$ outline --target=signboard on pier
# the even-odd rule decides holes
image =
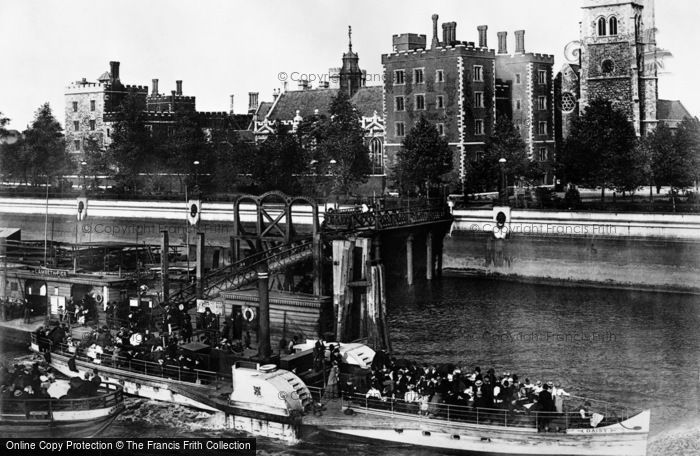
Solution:
[[[223,301],[214,301],[201,299],[197,299],[197,313],[204,313],[207,306],[213,314],[224,316],[224,305]]]

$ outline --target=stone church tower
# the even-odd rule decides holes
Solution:
[[[657,119],[657,109],[658,91],[657,78],[654,0],[583,0],[583,19],[581,25],[581,60],[580,101],[582,110],[592,100],[599,98],[610,100],[619,108],[626,112],[633,123],[638,135],[645,135],[656,127]]]

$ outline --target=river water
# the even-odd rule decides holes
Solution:
[[[398,286],[390,292],[389,320],[393,347],[397,357],[437,363],[450,362],[471,369],[478,364],[483,370],[489,367],[537,380],[560,382],[570,394],[617,402],[636,409],[652,408],[652,422],[649,455],[700,455],[700,296],[522,284],[469,278],[444,278],[429,285],[422,284],[411,288]],[[219,437],[235,435],[224,428],[219,417],[185,408],[130,398],[127,410],[105,432],[105,436]],[[258,438],[258,453],[275,455],[350,454],[418,456],[437,453],[387,444],[331,440],[322,435],[311,435],[308,441],[294,447]]]

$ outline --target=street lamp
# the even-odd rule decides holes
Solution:
[[[505,158],[500,158],[499,161],[501,173],[501,187],[503,194],[502,192],[501,201],[504,205],[507,200],[506,178],[505,171],[505,165],[507,161]]]
[[[310,162],[310,169],[313,174],[313,180],[312,182],[313,186],[312,191],[314,196],[316,195],[317,183],[317,167],[318,161],[314,159],[313,158]]]
[[[87,163],[84,159],[80,162],[81,168],[81,172],[82,184],[79,184],[80,187],[81,185],[84,192],[86,185],[86,175],[85,175]]]
[[[195,187],[199,186],[198,185],[198,165],[201,163],[198,160],[192,161],[195,168]]]

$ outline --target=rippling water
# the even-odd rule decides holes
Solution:
[[[426,286],[398,287],[390,293],[389,319],[393,348],[397,356],[433,363],[452,362],[470,369],[476,366],[517,373],[523,378],[560,381],[569,393],[622,403],[634,409],[652,408],[652,422],[649,455],[700,455],[700,296],[543,286],[461,278],[446,278]],[[186,408],[128,398],[128,409],[105,432],[105,436],[219,437],[236,435],[223,428],[222,417]],[[269,440],[258,439],[258,453],[279,455],[346,454],[422,456],[435,453],[425,450],[346,440],[341,443],[313,433],[305,443],[293,447]]]

